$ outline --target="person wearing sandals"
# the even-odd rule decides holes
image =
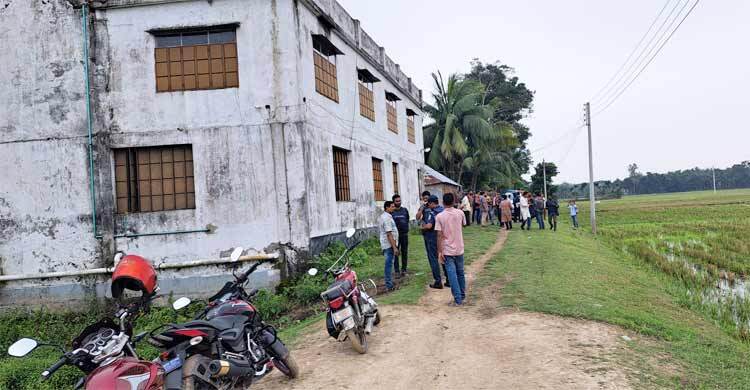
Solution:
[[[461,211],[453,207],[455,199],[453,193],[446,193],[443,197],[443,203],[445,210],[435,217],[435,229],[438,234],[438,259],[440,263],[445,265],[448,278],[451,285],[451,291],[454,299],[450,304],[458,306],[463,304],[466,297],[466,285],[464,271],[464,251],[463,228],[466,224],[465,216]]]

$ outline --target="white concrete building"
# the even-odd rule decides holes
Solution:
[[[174,266],[187,261],[222,259],[236,246],[247,248],[248,254],[280,254],[279,262],[256,276],[256,284],[269,286],[348,227],[371,228],[382,211],[382,200],[400,192],[407,207],[416,209],[423,163],[421,92],[336,0],[114,0],[104,1],[62,0],[37,1],[7,0],[0,2],[0,65],[0,78],[0,164],[0,303],[69,301],[104,294],[107,268],[116,251],[141,254],[158,264]],[[164,292],[209,294],[228,277],[226,264],[161,271],[159,280]],[[71,276],[49,278],[55,272]],[[89,270],[97,275],[80,276]]]

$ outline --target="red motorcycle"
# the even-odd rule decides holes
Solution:
[[[138,316],[147,311],[158,290],[156,273],[150,262],[140,256],[118,253],[115,257],[116,266],[112,276],[111,290],[113,298],[120,302],[113,319],[107,318],[85,328],[72,342],[72,350],[66,352],[62,347],[48,343],[41,343],[31,338],[22,338],[8,348],[8,354],[17,357],[24,357],[39,346],[50,346],[60,348],[63,352],[59,360],[42,373],[42,380],[47,380],[60,368],[67,365],[75,366],[87,375],[75,385],[74,389],[99,390],[107,389],[120,390],[162,390],[170,377],[181,383],[182,370],[177,370],[181,366],[174,361],[152,362],[140,359],[135,350],[135,344],[143,339],[148,333],[142,333],[133,337],[133,323]],[[132,302],[125,305],[124,300]],[[133,293],[141,295],[136,297]]]
[[[335,281],[327,290],[321,293],[321,298],[327,303],[326,316],[326,324],[329,335],[338,340],[342,332],[346,335],[345,339],[349,339],[354,350],[364,355],[368,349],[367,335],[371,334],[373,327],[380,323],[380,315],[377,304],[374,299],[367,294],[365,284],[358,284],[356,272],[351,269],[349,254],[356,246],[360,244],[362,240],[356,240],[352,245],[348,246],[343,254],[323,274],[334,276]],[[356,229],[349,229],[346,234],[347,239],[351,239],[356,233]],[[307,273],[313,276],[318,274],[318,269],[312,268]],[[376,288],[375,283],[371,280],[372,287]],[[343,264],[339,265],[344,260]]]
[[[105,319],[87,327],[72,342],[73,350],[63,353],[59,360],[42,373],[42,380],[47,380],[60,368],[67,365],[75,366],[87,375],[75,385],[74,389],[99,390],[103,389],[132,390],[162,390],[166,373],[163,365],[139,359],[135,351],[134,344],[145,336],[145,332],[131,339],[132,329],[131,319],[137,316],[143,307],[142,302],[119,309],[115,316],[119,321],[119,325],[110,319]],[[8,348],[8,354],[17,357],[25,356],[39,346],[61,347],[47,343],[41,343],[31,338],[22,338]]]

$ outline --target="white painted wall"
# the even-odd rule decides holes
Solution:
[[[237,245],[261,251],[276,243],[306,251],[312,238],[338,233],[350,227],[371,227],[382,210],[382,203],[374,201],[371,157],[382,158],[386,199],[393,193],[391,162],[399,162],[401,195],[412,212],[416,209],[419,189],[416,170],[422,165],[422,116],[415,117],[417,144],[407,142],[406,107],[420,113],[419,101],[403,91],[405,84],[414,96],[414,87],[364,32],[362,47],[370,57],[360,54],[352,34],[358,33],[357,25],[336,2],[326,1],[325,7],[346,30],[340,35],[333,33],[330,40],[346,54],[337,58],[340,102],[333,102],[315,92],[311,34],[321,30],[307,0],[249,0],[183,1],[96,10],[92,27],[92,79],[94,95],[96,145],[95,178],[101,240],[93,239],[87,155],[80,16],[65,0],[52,0],[46,3],[16,1],[0,12],[0,37],[11,50],[0,51],[0,61],[9,71],[0,72],[0,84],[13,86],[0,96],[0,197],[0,266],[3,274],[46,272],[98,267],[108,264],[110,254],[116,250],[142,254],[157,263],[219,257]],[[232,89],[155,93],[153,29],[219,25],[240,22],[237,34],[240,87]],[[193,146],[197,209],[123,215],[114,214],[114,173],[112,148],[180,144]],[[335,202],[332,145],[350,150],[352,202]],[[366,67],[383,81],[375,84],[376,122],[359,115],[356,67]],[[74,294],[102,289],[80,287],[75,279],[13,284],[2,289],[33,285],[37,293]],[[398,103],[399,135],[386,130],[385,89],[404,99]],[[112,234],[161,232],[204,228],[208,223],[219,227],[215,234],[200,233],[113,239]],[[180,272],[180,279],[226,272],[217,267]],[[77,288],[56,288],[72,281]],[[265,278],[278,278],[278,273],[269,272]],[[17,28],[21,19],[28,28]]]

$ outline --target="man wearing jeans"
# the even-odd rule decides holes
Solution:
[[[443,202],[445,210],[436,217],[435,229],[438,233],[438,258],[440,263],[445,265],[448,278],[450,282],[452,292],[454,299],[450,304],[458,306],[462,305],[466,296],[466,288],[464,272],[464,246],[462,229],[466,222],[463,212],[453,207],[455,199],[452,193],[446,193],[443,197]]]
[[[408,254],[410,219],[409,211],[406,207],[402,207],[400,195],[396,194],[392,198],[395,208],[392,214],[391,214],[396,224],[398,232],[398,244],[400,255],[394,258],[394,264],[395,272],[397,277],[405,276],[407,274]],[[399,268],[399,258],[401,266]]]
[[[385,267],[384,272],[386,287],[389,291],[394,288],[392,276],[392,270],[394,258],[399,255],[399,250],[397,245],[399,234],[394,220],[391,214],[395,209],[393,201],[386,201],[384,204],[384,213],[380,216],[378,225],[379,231],[379,237],[381,246],[385,259]]]
[[[434,283],[429,285],[430,288],[438,289],[442,289],[443,285],[440,270],[440,265],[438,261],[437,250],[437,233],[435,230],[435,217],[444,210],[439,204],[438,197],[433,195],[429,197],[427,204],[427,208],[423,214],[423,218],[421,228],[423,235],[428,261],[433,275]]]

